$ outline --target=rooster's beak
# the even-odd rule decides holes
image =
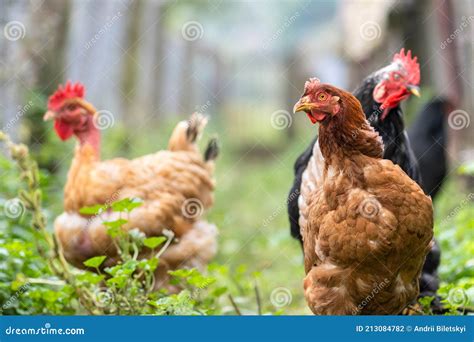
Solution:
[[[45,121],[49,121],[47,120],[55,119],[56,117],[56,113],[53,111],[49,110],[44,114],[43,119]]]
[[[315,106],[311,104],[309,98],[306,96],[304,96],[295,104],[293,109],[293,113],[296,113],[302,111],[310,110]]]
[[[420,88],[417,86],[412,85],[408,85],[407,88],[410,92],[411,93],[417,97],[420,97],[421,96],[420,92]]]

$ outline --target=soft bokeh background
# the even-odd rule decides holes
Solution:
[[[317,132],[303,116],[291,116],[291,109],[302,90],[304,80],[311,76],[350,90],[364,77],[387,63],[401,47],[412,49],[421,61],[422,99],[410,99],[404,106],[408,125],[413,121],[420,106],[434,96],[443,95],[464,113],[468,124],[456,131],[447,125],[449,139],[446,148],[450,165],[447,179],[436,202],[436,233],[444,248],[441,275],[445,284],[472,285],[474,276],[474,219],[472,214],[473,182],[470,173],[459,174],[459,167],[473,162],[473,55],[474,11],[470,0],[404,1],[221,1],[116,0],[98,1],[72,0],[0,0],[0,127],[17,140],[27,143],[42,167],[51,174],[46,191],[50,219],[62,211],[62,189],[75,142],[62,143],[53,133],[51,124],[41,122],[47,98],[65,80],[80,81],[86,85],[86,98],[105,114],[110,126],[103,132],[103,158],[139,156],[165,147],[173,125],[194,111],[207,113],[212,120],[202,140],[218,134],[223,150],[217,164],[216,204],[207,217],[220,228],[220,250],[216,261],[229,266],[233,272],[254,272],[265,302],[270,303],[271,292],[283,288],[291,294],[291,299],[282,306],[285,313],[308,314],[302,295],[303,266],[299,244],[290,238],[286,207],[286,196],[292,182],[293,162]],[[7,183],[1,190],[3,200],[13,196]],[[241,305],[252,307],[251,299],[240,296]],[[6,173],[14,174],[14,170],[3,171],[3,183],[9,182]]]

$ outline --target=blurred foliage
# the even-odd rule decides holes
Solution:
[[[442,283],[439,293],[446,298],[451,306],[456,306],[456,302],[462,301],[467,306],[474,307],[474,217],[472,213],[474,212],[474,193],[469,191],[468,187],[464,187],[461,180],[457,183],[452,179],[445,184],[441,193],[435,204],[435,234],[440,244],[442,252],[442,259],[439,273]],[[454,301],[449,302],[451,292],[451,298],[455,294]]]

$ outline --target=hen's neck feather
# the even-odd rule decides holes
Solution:
[[[90,117],[87,124],[85,129],[75,133],[77,138],[79,142],[79,149],[76,151],[80,153],[84,152],[89,155],[91,152],[90,148],[92,148],[92,151],[95,156],[97,160],[100,159],[100,147],[101,139],[100,132],[93,122],[92,117]]]
[[[366,120],[360,104],[354,97],[341,94],[342,103],[341,112],[330,118],[328,122],[321,125],[319,131],[320,147],[327,166],[332,166],[342,170],[347,168],[351,164],[356,164],[361,157],[382,158],[383,154],[383,147],[382,140]]]

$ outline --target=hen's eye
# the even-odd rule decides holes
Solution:
[[[74,104],[70,104],[65,108],[70,111],[71,111],[75,110],[77,106]]]
[[[318,99],[321,101],[323,101],[327,99],[327,95],[325,93],[321,93],[318,95]]]

